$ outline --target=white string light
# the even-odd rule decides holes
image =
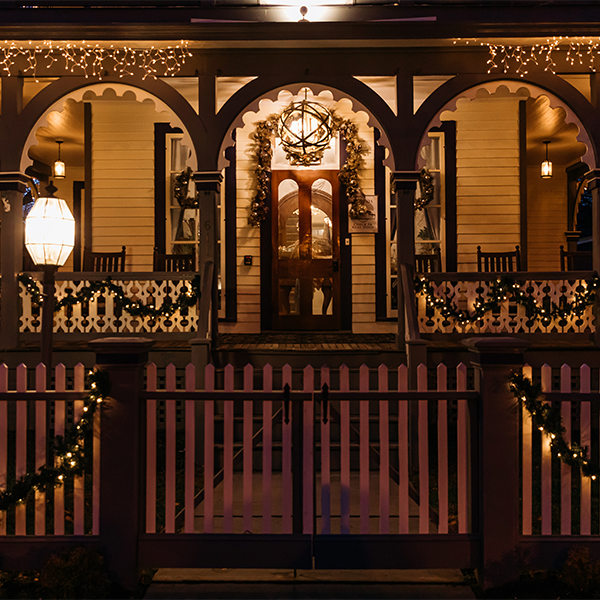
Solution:
[[[564,60],[567,65],[586,68],[593,72],[596,72],[596,60],[600,59],[600,38],[570,38],[566,36],[555,36],[543,42],[529,46],[496,44],[481,42],[481,46],[487,46],[490,56],[488,60],[488,73],[500,69],[503,73],[514,72],[522,77],[527,74],[530,66],[543,67],[545,71],[555,74],[557,66],[555,52],[565,53]]]
[[[188,48],[188,43],[182,40],[179,44],[165,47],[135,48],[127,45],[119,46],[96,43],[58,41],[28,42],[23,43],[6,40],[2,45],[0,41],[0,71],[9,76],[22,75],[36,77],[41,75],[41,69],[47,70],[55,63],[63,61],[65,71],[88,78],[95,77],[101,79],[111,70],[120,77],[131,76],[137,71],[143,73],[143,79],[173,76],[179,72],[186,59],[192,55]]]

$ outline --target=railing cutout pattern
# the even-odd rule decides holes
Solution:
[[[115,306],[115,298],[108,292],[103,292],[89,301],[61,309],[55,314],[54,325],[54,333],[157,333],[192,332],[196,330],[198,317],[196,306],[175,312],[172,316],[153,318],[132,316]],[[121,286],[127,297],[145,304],[160,307],[167,302],[173,302],[190,284],[189,280],[174,277],[170,274],[161,274],[160,279],[136,279],[113,278],[113,283]],[[22,306],[20,333],[39,333],[41,329],[41,316],[39,310],[33,306],[31,297],[21,284],[20,295]],[[81,288],[89,285],[89,281],[56,281],[56,297],[59,301],[66,296],[77,293]]]
[[[463,333],[467,334],[500,333],[588,333],[595,330],[593,310],[590,305],[581,317],[573,315],[563,320],[554,320],[547,325],[538,320],[532,320],[525,307],[509,299],[502,301],[499,312],[488,312],[480,322],[461,324],[454,319],[445,319],[434,307],[428,306],[425,294],[417,294],[417,310],[420,333]],[[572,303],[575,291],[583,289],[583,280],[549,279],[524,279],[519,281],[522,289],[527,291],[536,301],[541,306],[550,308],[552,304],[561,306],[568,301]],[[447,280],[431,281],[436,296],[452,298],[453,304],[459,309],[473,312],[476,302],[488,299],[489,289],[489,282],[476,280]]]

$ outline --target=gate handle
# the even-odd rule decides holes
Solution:
[[[332,262],[333,271],[336,272],[340,271],[339,270],[339,261],[338,259],[334,259]]]
[[[323,424],[328,424],[328,394],[329,388],[327,384],[328,383],[324,383],[322,389],[322,399],[321,403],[322,411],[322,416]]]
[[[290,419],[289,413],[290,409],[290,386],[286,383],[284,387],[284,399],[283,403],[284,423],[289,425]]]

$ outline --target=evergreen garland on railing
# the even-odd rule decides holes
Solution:
[[[49,456],[46,464],[37,471],[27,473],[18,479],[5,490],[0,491],[0,511],[5,511],[16,505],[24,503],[34,491],[42,491],[50,486],[59,487],[63,485],[67,479],[76,475],[82,475],[87,465],[84,448],[85,437],[93,431],[93,416],[102,401],[108,396],[110,389],[107,373],[100,371],[90,371],[87,380],[90,391],[84,400],[83,413],[78,423],[66,430],[64,436],[58,435],[53,438],[49,445]]]
[[[487,300],[477,300],[472,313],[468,311],[459,309],[453,303],[454,296],[436,295],[432,282],[423,277],[415,278],[415,293],[420,294],[425,294],[427,305],[438,310],[444,319],[455,318],[462,325],[475,323],[482,320],[488,311],[499,311],[501,303],[509,298],[518,304],[525,307],[527,317],[531,320],[539,320],[544,325],[548,325],[555,319],[565,319],[572,316],[581,317],[587,308],[595,302],[596,296],[596,291],[600,286],[600,278],[596,274],[592,279],[582,281],[580,285],[581,290],[576,290],[572,302],[565,300],[561,307],[552,302],[550,307],[545,307],[538,302],[533,295],[524,291],[519,283],[508,277],[502,277],[490,283],[487,292]]]
[[[531,416],[533,425],[549,438],[551,451],[567,466],[578,466],[583,476],[590,477],[594,481],[600,474],[600,466],[590,460],[587,455],[588,448],[575,443],[569,445],[564,438],[565,429],[562,423],[560,409],[539,399],[542,394],[540,384],[534,384],[531,380],[519,373],[514,373],[510,381],[510,387],[520,407],[525,408]]]
[[[70,294],[55,302],[55,313],[64,307],[90,301],[106,291],[115,297],[115,305],[135,317],[169,317],[179,310],[194,306],[200,297],[200,278],[197,274],[190,283],[190,287],[185,287],[173,302],[166,298],[162,306],[157,308],[152,305],[146,305],[127,297],[124,291],[120,286],[113,283],[110,277],[100,281],[93,281],[74,294]],[[27,274],[19,274],[16,279],[23,284],[27,293],[32,297],[33,304],[39,306],[42,302],[42,295],[37,281]]]

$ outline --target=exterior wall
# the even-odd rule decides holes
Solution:
[[[476,259],[477,245],[481,246],[483,251],[512,251],[520,242],[519,133],[519,97],[490,96],[484,91],[473,100],[460,99],[454,112],[445,111],[442,115],[442,120],[455,120],[457,124],[457,250],[459,271],[475,271],[477,267]]]
[[[121,99],[99,100],[92,102],[92,223],[93,249],[97,251],[117,251],[125,244],[127,248],[126,270],[137,271],[152,270],[152,249],[154,245],[154,123],[160,120],[152,103],[129,102]]]
[[[541,179],[539,165],[528,167],[527,174],[528,189],[527,196],[528,250],[528,271],[547,271],[560,270],[560,244],[564,245],[566,250],[567,212],[566,208],[567,188],[567,177],[564,165],[553,164],[553,179]]]

